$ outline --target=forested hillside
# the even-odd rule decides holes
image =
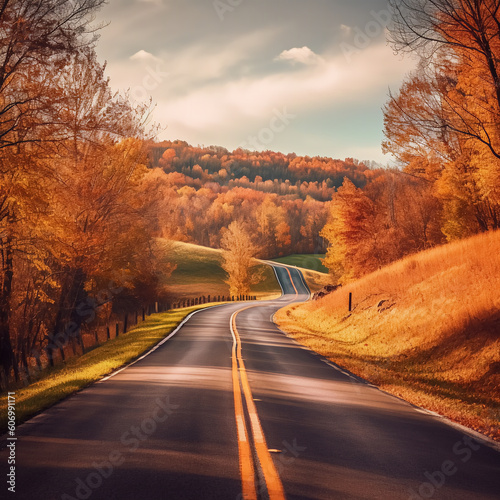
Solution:
[[[165,237],[220,248],[222,230],[235,220],[241,221],[258,248],[258,257],[268,258],[297,253],[324,253],[329,244],[329,252],[326,262],[335,280],[345,281],[364,274],[404,256],[445,242],[442,201],[428,181],[395,169],[383,169],[370,162],[361,163],[353,159],[340,160],[318,157],[303,157],[269,151],[253,152],[240,149],[231,152],[219,147],[193,147],[182,141],[164,142],[150,145],[150,166],[164,192],[160,218]]]
[[[325,244],[319,233],[327,221],[328,204],[339,185],[347,178],[360,187],[365,186],[369,179],[380,174],[368,169],[365,164],[353,159],[339,160],[317,157],[300,157],[293,154],[286,155],[270,151],[252,152],[239,149],[232,152],[220,147],[194,147],[181,140],[150,144],[150,166],[163,193],[163,201],[160,211],[164,236],[174,239],[219,248],[221,240],[221,230],[235,220],[242,221],[259,248],[259,257],[267,258],[294,253],[324,253]]]
[[[259,152],[240,149],[230,152],[226,149],[218,146],[202,147],[193,147],[183,141],[165,141],[151,146],[150,162],[152,167],[161,167],[167,174],[176,172],[184,175],[184,183],[198,188],[210,182],[215,182],[221,186],[236,187],[234,186],[250,187],[255,190],[283,195],[292,194],[305,198],[309,196],[319,201],[329,201],[335,188],[341,185],[346,176],[357,186],[362,188],[366,183],[365,173],[370,166],[351,158],[343,160],[320,157],[302,157],[292,153],[287,155],[272,151]]]

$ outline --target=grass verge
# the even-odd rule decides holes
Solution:
[[[343,287],[319,300],[286,307],[274,316],[279,326],[299,342],[385,390],[410,402],[438,413],[500,441],[500,301],[498,295],[500,288],[500,232],[491,232],[466,240],[427,251],[407,258]],[[353,293],[353,312],[348,311],[348,294]]]
[[[16,390],[16,421],[17,425],[68,396],[88,386],[137,358],[173,331],[187,315],[196,310],[210,307],[210,305],[202,305],[183,309],[179,309],[157,314],[147,317],[145,321],[134,328],[126,334],[110,340],[77,358],[68,360],[65,364],[45,371],[40,379],[24,388]],[[0,411],[2,415],[6,415],[7,401],[6,393],[0,396]],[[0,422],[0,435],[6,431],[6,418]]]
[[[328,270],[323,264],[321,259],[325,258],[325,254],[294,254],[288,256],[272,259],[275,263],[276,262],[287,265],[293,266],[318,272],[328,274]]]

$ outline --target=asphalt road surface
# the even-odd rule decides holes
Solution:
[[[141,361],[69,398],[17,428],[15,493],[8,491],[7,463],[9,451],[3,438],[0,454],[3,481],[1,497],[31,500],[80,499],[103,500],[148,500],[335,499],[404,499],[491,500],[500,498],[500,452],[440,419],[363,383],[287,338],[272,324],[272,313],[289,302],[308,299],[309,293],[299,272],[291,267],[275,266],[285,295],[277,300],[259,303],[235,303],[194,313],[177,334]]]

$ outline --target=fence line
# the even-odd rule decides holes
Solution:
[[[187,298],[171,303],[157,301],[140,308],[124,313],[120,316],[115,315],[103,324],[98,324],[91,328],[87,325],[80,333],[79,340],[71,339],[61,349],[54,350],[53,355],[54,367],[63,364],[69,359],[79,357],[92,349],[112,339],[125,334],[138,324],[145,321],[148,316],[174,310],[212,303],[224,302],[253,301],[257,300],[257,296],[251,295],[225,296],[221,295],[213,296],[209,295],[191,298]],[[20,366],[20,374],[22,381],[25,386],[35,380],[37,375],[49,366],[48,359],[43,362],[40,355],[35,359],[30,357],[33,363],[29,362],[28,374],[26,369]],[[77,346],[76,341],[81,352],[77,355]]]

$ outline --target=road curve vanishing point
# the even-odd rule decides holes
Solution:
[[[491,500],[500,498],[500,454],[476,434],[449,425],[444,420],[376,389],[286,337],[271,321],[276,310],[291,302],[307,300],[311,295],[298,268],[272,264],[284,294],[279,299],[254,303],[234,303],[203,310],[191,316],[174,334],[135,363],[67,399],[21,425],[17,429],[15,499],[51,500],[164,500],[213,500],[400,499]],[[3,440],[0,452],[2,472],[7,468],[9,453]]]

